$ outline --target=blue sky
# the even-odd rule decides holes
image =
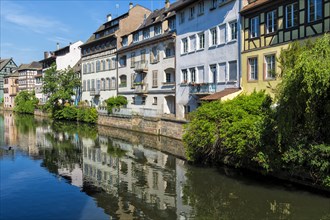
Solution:
[[[79,40],[85,42],[98,27],[106,21],[106,15],[110,13],[115,17],[128,11],[129,2],[142,5],[150,9],[155,9],[163,7],[165,0],[145,0],[139,1],[133,0],[129,1],[123,0],[51,0],[0,0],[0,10],[1,14],[0,21],[0,56],[2,59],[12,57],[17,65],[42,60],[44,51],[54,51],[56,48],[56,43],[59,42],[61,47],[67,46],[71,42],[75,42]]]

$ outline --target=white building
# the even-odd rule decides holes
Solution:
[[[150,14],[149,10],[139,5],[134,6],[130,3],[129,11],[126,13],[114,19],[109,14],[107,17],[107,21],[99,27],[97,31],[81,46],[82,50],[82,58],[81,62],[82,70],[82,101],[86,101],[93,106],[98,106],[110,97],[117,96],[117,56],[116,52],[121,46],[121,36],[128,34],[140,26],[144,18]]]
[[[31,91],[31,92],[35,90],[36,76],[41,73],[42,69],[42,65],[38,62],[34,62],[36,61],[33,62],[29,64],[21,64],[18,69],[18,77],[19,87],[19,91],[25,91],[23,90]]]
[[[188,0],[179,2],[181,3],[175,8],[177,20],[176,27],[177,36],[176,43],[176,108],[177,118],[184,118],[186,114],[198,107],[203,97],[213,94],[208,100],[225,98],[223,96],[239,91],[240,85],[240,28],[239,13],[241,6],[241,0]]]
[[[81,51],[80,47],[83,43],[82,41],[78,41],[76,42],[71,44],[71,42],[69,45],[62,48],[59,48],[59,43],[58,45],[57,43],[58,47],[56,51],[54,51],[54,54],[56,58],[56,64],[57,70],[64,70],[70,68],[72,68],[77,64],[81,57]]]
[[[130,112],[150,116],[162,116],[166,115],[174,117],[175,113],[175,21],[175,12],[170,12],[171,6],[167,0],[165,7],[159,10],[156,10],[148,16],[142,25],[135,31],[123,37],[122,43],[122,47],[118,52],[118,78],[119,82],[118,95],[122,95],[126,97],[128,101],[127,109]]]

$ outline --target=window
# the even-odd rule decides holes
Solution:
[[[111,81],[110,89],[114,89],[112,90],[116,89],[116,79],[117,78],[113,77],[112,76]]]
[[[204,32],[200,33],[198,35],[198,41],[199,39],[198,45],[198,49],[204,49],[205,45],[205,36]]]
[[[107,67],[109,71],[111,68],[111,63],[110,59],[107,59]]]
[[[141,50],[140,54],[141,52],[141,63],[145,63],[146,61],[146,50]]]
[[[183,10],[182,12],[180,12],[179,16],[179,20],[180,24],[184,23],[185,21],[185,14]]]
[[[193,19],[195,16],[195,7],[193,6],[194,7],[190,7],[189,13],[190,11],[189,15],[189,19]]]
[[[101,90],[104,90],[102,91],[106,90],[106,85],[105,80],[103,77],[101,80]]]
[[[224,63],[219,63],[219,69],[218,82],[226,82],[227,77],[226,68],[227,67],[226,62],[222,62]]]
[[[83,83],[83,91],[86,91],[86,80],[84,80]]]
[[[275,54],[271,54],[273,55],[269,55],[265,56],[265,75],[266,79],[274,79],[275,77]]]
[[[135,66],[135,52],[132,52],[131,55],[131,68],[134,68]]]
[[[87,65],[85,64],[83,64],[83,73],[86,74],[87,72]]]
[[[150,62],[153,63],[157,63],[159,60],[159,55],[158,57],[159,52],[156,46],[152,48],[150,56]]]
[[[176,28],[176,20],[174,19],[169,19],[168,24],[169,22],[169,30],[175,30]]]
[[[96,91],[100,91],[100,89],[101,83],[99,79],[97,79],[96,82]]]
[[[126,87],[127,85],[127,76],[126,75],[122,75],[119,77],[120,81],[119,87]]]
[[[258,62],[257,57],[253,57],[255,58],[250,58],[248,59],[249,69],[249,80],[258,80]]]
[[[322,0],[308,0],[308,5],[307,9],[308,17],[308,22],[311,22],[316,21],[320,19],[322,19],[322,11],[323,9],[322,4]]]
[[[135,97],[132,97],[132,104],[135,104]]]
[[[166,77],[165,75],[166,79],[166,82],[169,83],[171,82],[171,73],[166,73]]]
[[[114,56],[111,60],[112,65],[111,63],[112,70],[113,69],[117,68],[116,67],[116,59]]]
[[[152,73],[152,87],[158,87],[158,71],[157,70],[153,70]]]
[[[198,15],[200,15],[204,14],[204,1],[200,1],[198,4]]]
[[[150,36],[150,31],[148,27],[147,29],[143,30],[143,39],[148,39]]]
[[[91,81],[91,91],[95,91],[95,80],[93,78]]]
[[[123,37],[122,40],[122,46],[128,46],[128,37],[126,36],[127,37]]]
[[[133,43],[135,43],[139,42],[139,33],[134,33],[133,36]]]
[[[196,37],[197,36],[193,35],[189,37],[189,41],[190,45],[189,50],[191,52],[196,50]]]
[[[120,57],[120,62],[119,60],[120,66],[121,67],[125,67],[127,63],[127,58],[125,54],[124,56]]]
[[[217,0],[212,0],[212,2],[211,9],[215,9],[217,6]]]
[[[198,68],[197,66],[198,73],[196,81],[200,82],[204,82],[204,66],[199,66]]]
[[[162,29],[161,25],[156,25],[155,28],[154,33],[155,31],[155,36],[160,35],[162,31]]]
[[[298,12],[299,14],[298,8],[298,4],[296,1],[295,3],[287,5],[285,11],[286,24],[286,28],[290,28],[298,25]]]
[[[237,61],[233,61],[229,62],[229,81],[236,81],[237,79]]]
[[[209,82],[214,83],[216,83],[217,77],[217,68],[216,64],[212,64],[211,66],[210,64],[210,71]]]
[[[266,15],[266,31],[267,35],[268,33],[272,33],[276,31],[277,29],[276,12],[276,10],[275,10],[268,12]]]
[[[252,38],[259,37],[259,17],[257,16],[258,17],[251,18],[250,23],[250,37]]]
[[[189,69],[191,78],[191,82],[194,82],[192,83],[196,82],[196,72],[195,68],[191,68]]]
[[[106,69],[105,61],[103,59],[101,62],[102,66],[102,70],[105,71]]]
[[[218,29],[214,28],[210,30],[211,37],[210,41],[211,39],[211,46],[217,45],[217,30]]]
[[[144,95],[142,98],[141,104],[144,105],[146,104],[146,97]]]
[[[225,24],[220,26],[219,25],[220,39],[220,44],[225,44],[226,42],[226,26]]]
[[[189,39],[185,38],[183,39],[182,40],[182,53],[187,53],[188,51],[188,40]]]
[[[91,72],[94,73],[95,72],[94,63],[95,62],[91,63]]]
[[[157,97],[153,97],[153,105],[157,105]]]
[[[230,32],[230,40],[236,40],[237,38],[237,21],[235,21],[230,23],[229,22]]]
[[[187,83],[188,82],[188,78],[187,69],[183,69],[182,71],[181,69],[182,75],[182,83]]]
[[[106,78],[106,86],[109,91],[111,87],[111,82],[110,78]]]
[[[87,72],[90,73],[91,73],[91,64],[89,62],[87,65]]]

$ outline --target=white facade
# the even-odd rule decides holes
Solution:
[[[116,66],[116,49],[114,49],[88,56],[82,58],[82,95],[81,100],[86,101],[93,106],[97,106],[102,105],[102,102],[109,98],[117,95],[117,86],[116,73],[117,75]]]
[[[56,62],[57,70],[64,70],[69,68],[70,66],[71,68],[80,60],[81,56],[81,52],[80,47],[83,43],[82,41],[78,41],[74,43],[69,45],[69,52],[63,54],[59,54],[57,55],[55,51],[56,57]]]
[[[240,31],[239,11],[241,6],[239,0],[228,0],[226,1],[197,1],[176,12],[177,16],[176,28],[177,32],[176,47],[176,90],[177,104],[176,108],[177,118],[184,118],[185,114],[197,108],[200,102],[200,98],[223,90],[227,88],[240,88],[240,63],[239,59]]]

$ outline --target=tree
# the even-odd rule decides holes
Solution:
[[[46,103],[45,108],[53,111],[61,106],[63,107],[66,102],[72,103],[72,96],[75,95],[74,89],[81,85],[80,79],[76,73],[71,68],[61,71],[56,70],[56,65],[54,64],[45,72],[43,89],[43,93],[48,95],[48,99]]]
[[[112,113],[112,109],[114,108],[118,108],[122,106],[127,104],[127,99],[123,96],[119,96],[115,97],[110,97],[109,99],[105,100],[105,101],[107,105],[107,107],[108,113]]]
[[[33,114],[36,107],[39,102],[39,101],[35,96],[34,90],[33,92],[26,91],[22,91],[20,92],[19,92],[14,101],[15,103],[14,111],[15,111],[19,113],[24,113]]]

